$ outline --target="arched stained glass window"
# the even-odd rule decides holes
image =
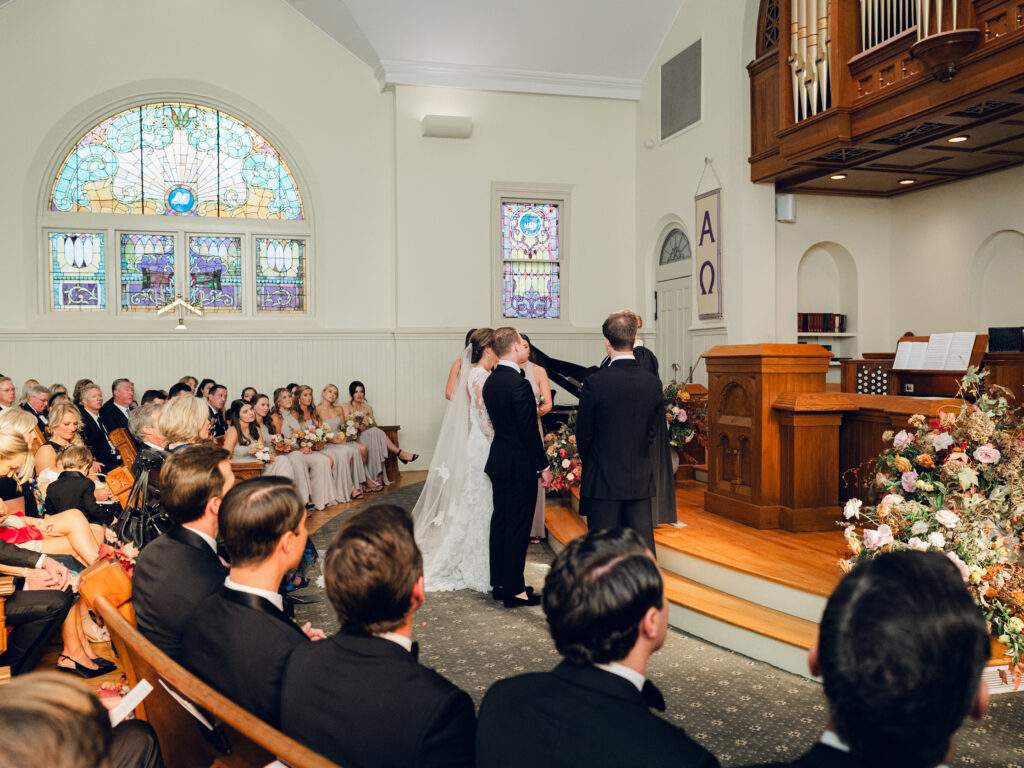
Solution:
[[[75,144],[58,171],[49,200],[50,211],[225,217],[303,220],[301,196],[289,168],[271,144],[243,122],[214,109],[194,104],[176,102],[147,104],[124,111],[99,123]]]
[[[675,228],[668,233],[663,242],[659,258],[659,265],[664,265],[688,259],[692,257],[690,243],[685,233],[681,229]]]

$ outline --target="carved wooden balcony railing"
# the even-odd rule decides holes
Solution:
[[[1024,163],[1024,6],[1022,0],[762,0],[756,59],[748,65],[751,93],[751,180],[774,182],[779,191],[888,196]]]

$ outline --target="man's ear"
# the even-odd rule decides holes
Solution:
[[[809,670],[814,677],[821,677],[821,671],[819,661],[819,645],[817,639],[808,652],[808,662]]]
[[[641,637],[649,639],[653,639],[657,637],[658,633],[658,626],[659,608],[652,606],[647,609],[639,624],[639,632]]]
[[[973,718],[979,720],[983,718],[987,711],[990,697],[990,692],[987,684],[983,679],[979,683],[978,692],[970,713]]]
[[[425,601],[425,586],[424,577],[421,575],[417,580],[413,586],[410,603],[410,608],[413,613],[421,607]]]

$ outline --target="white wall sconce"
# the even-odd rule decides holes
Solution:
[[[473,128],[473,121],[471,117],[463,116],[433,115],[427,115],[421,119],[422,137],[457,139],[466,139],[471,136]]]

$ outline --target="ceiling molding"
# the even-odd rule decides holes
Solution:
[[[627,100],[640,100],[642,79],[571,74],[471,65],[461,65],[395,60],[382,60],[375,73],[382,90],[388,86],[400,85],[454,87],[467,89]]]

